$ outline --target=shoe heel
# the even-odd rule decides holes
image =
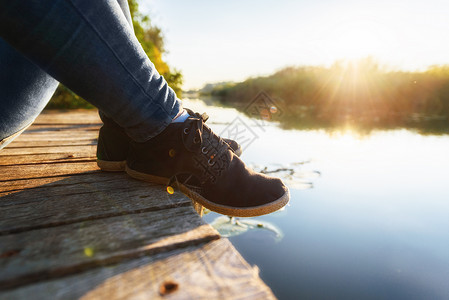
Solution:
[[[166,178],[147,174],[137,171],[130,169],[126,164],[125,169],[126,173],[130,176],[136,179],[148,182],[153,183],[164,185],[168,185],[170,179]]]
[[[103,171],[110,172],[118,172],[125,171],[126,161],[108,161],[97,159],[97,164],[99,168]]]

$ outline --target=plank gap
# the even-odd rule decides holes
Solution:
[[[9,164],[0,164],[0,166],[28,166],[39,165],[64,164],[83,163],[92,162],[96,162],[96,159],[78,159],[80,160],[73,159],[75,160],[71,160],[51,161],[45,161],[33,163],[29,163]],[[63,159],[65,158],[60,158]]]
[[[52,178],[62,177],[67,176],[80,176],[93,174],[97,173],[101,173],[101,171],[99,170],[95,170],[91,171],[86,171],[82,173],[70,173],[54,175],[44,176],[34,177],[24,178],[10,179],[4,180],[0,180],[0,182],[7,182],[22,181],[39,179]]]
[[[31,272],[21,276],[7,280],[0,281],[0,289],[5,291],[27,285],[51,280],[65,276],[72,275],[97,267],[104,267],[128,261],[140,257],[154,255],[165,252],[186,248],[192,246],[196,246],[220,239],[219,234],[210,234],[199,238],[176,242],[172,244],[153,247],[142,247],[121,252],[111,256],[81,263],[80,264],[68,267],[63,267],[37,272]]]
[[[61,147],[80,146],[88,146],[97,145],[95,140],[94,142],[86,144],[66,144],[48,145],[44,145],[26,146],[8,146],[8,149],[19,149],[36,148],[56,148]],[[63,142],[65,142],[64,140]]]
[[[156,207],[140,208],[135,210],[121,211],[100,214],[82,218],[72,219],[68,221],[64,221],[50,222],[45,224],[30,226],[29,227],[25,226],[9,230],[0,230],[0,236],[20,233],[34,230],[38,230],[46,228],[55,227],[78,223],[88,221],[105,219],[113,217],[140,214],[149,212],[162,211],[169,209],[180,207],[187,207],[191,205],[191,202],[185,202],[183,203],[172,203],[165,205]]]

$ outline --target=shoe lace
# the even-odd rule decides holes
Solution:
[[[188,150],[199,153],[194,158],[196,165],[202,169],[202,173],[200,177],[201,182],[203,183],[210,179],[214,183],[219,176],[228,168],[230,161],[229,145],[221,138],[212,131],[208,126],[204,124],[209,117],[206,113],[201,114],[188,112],[194,117],[194,121],[187,122],[183,132],[183,142]]]

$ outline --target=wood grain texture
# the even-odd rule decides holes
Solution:
[[[14,157],[8,156],[4,156],[0,155],[0,167],[5,166],[17,166],[21,168],[26,165],[33,164],[50,164],[61,163],[84,162],[88,161],[91,162],[95,162],[96,158],[94,154],[83,152],[78,149],[77,148],[77,152],[47,153],[40,153],[24,155],[15,155]]]
[[[50,176],[62,176],[72,174],[76,174],[100,172],[100,171],[95,161],[91,161],[87,162],[83,162],[62,164],[51,164],[29,165],[25,167],[19,166],[1,166],[3,173],[0,178],[0,181],[6,181],[19,180],[43,177]]]
[[[63,176],[53,176],[49,175],[38,178],[25,179],[9,181],[0,181],[0,196],[4,196],[13,193],[25,190],[29,190],[49,187],[54,186],[77,184],[83,184],[87,181],[91,180],[90,176],[94,175],[95,181],[98,182],[112,180],[116,174],[124,174],[122,173],[112,173],[102,172],[98,171],[98,172],[91,173],[71,174]],[[60,183],[64,180],[63,184]],[[2,202],[0,199],[0,203]]]
[[[36,142],[57,140],[64,141],[83,139],[84,140],[92,138],[96,138],[98,135],[98,130],[96,128],[90,131],[82,130],[77,130],[57,131],[53,132],[43,131],[27,133],[27,132],[23,133],[20,137],[17,138],[17,141],[29,141]]]
[[[135,180],[122,172],[109,173],[100,171],[96,164],[96,143],[101,122],[96,111],[79,110],[69,112],[51,111],[43,113],[30,128],[0,152],[0,299],[104,299],[122,299],[126,298],[149,299],[274,299],[271,291],[260,279],[256,268],[249,266],[226,239],[221,239],[216,231],[202,220],[195,211],[190,200],[179,192],[168,194],[165,187]],[[176,287],[172,290],[163,288],[169,283]]]
[[[46,124],[96,124],[94,123],[100,124],[101,122],[97,110],[84,110],[67,110],[66,111],[60,110],[46,110],[38,116],[33,125]]]
[[[168,194],[164,186],[153,185],[135,180],[123,174],[112,174],[104,180],[97,180],[95,174],[85,176],[80,180],[73,181],[68,179],[63,179],[57,182],[29,190],[14,192],[0,198],[0,235],[66,224],[127,214],[135,214],[141,212],[156,211],[170,208],[191,205],[191,201],[180,193]]]
[[[42,283],[38,283],[6,292],[0,295],[7,299],[23,299],[32,294],[39,299],[51,294],[56,299],[157,299],[276,299],[271,291],[261,280],[258,275],[258,269],[247,264],[227,239],[221,239],[216,241],[143,257],[105,268],[94,268],[84,273]],[[160,291],[162,286],[169,282],[178,285],[175,291],[162,295]]]
[[[13,144],[9,145],[7,149],[25,148],[44,147],[52,147],[71,146],[75,146],[96,145],[97,143],[97,139],[96,137],[94,138],[88,138],[72,140],[64,140],[66,141],[59,140],[45,141],[44,145],[41,144],[43,143],[36,143],[36,141],[32,141],[25,139],[17,140],[13,141]]]
[[[174,207],[166,210],[113,217],[107,219],[93,220],[78,223],[35,230],[9,235],[0,236],[0,253],[10,253],[17,250],[17,254],[0,260],[0,288],[6,288],[64,275],[85,270],[97,265],[106,265],[119,262],[123,260],[162,251],[166,249],[198,243],[219,238],[215,230],[198,218],[193,218],[195,211],[190,207]]]
[[[35,147],[17,148],[9,148],[7,147],[0,151],[1,153],[0,157],[5,157],[3,156],[10,157],[6,159],[15,159],[11,156],[19,156],[41,154],[54,154],[63,153],[69,155],[79,153],[84,153],[88,154],[93,157],[95,157],[96,149],[96,145],[86,140],[86,144],[79,146],[68,146],[48,147],[44,144],[40,146]],[[14,141],[9,145],[13,146]]]

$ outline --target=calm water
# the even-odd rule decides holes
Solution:
[[[232,129],[248,127],[254,138],[251,144],[246,146],[242,159],[258,168],[265,167],[269,170],[288,169],[284,172],[275,173],[287,180],[291,193],[290,205],[282,211],[249,220],[237,226],[230,239],[247,261],[259,267],[262,279],[270,286],[277,297],[283,299],[449,299],[449,136],[424,136],[405,130],[375,132],[367,136],[359,136],[349,129],[344,132],[330,134],[323,131],[308,131],[282,130],[274,124],[257,123],[234,110],[209,106],[198,100],[186,100],[185,106],[201,112],[206,111],[211,117],[208,122],[215,132],[233,133]],[[221,215],[210,213],[203,217],[211,224]],[[240,142],[247,145],[248,135]],[[261,225],[251,227],[251,221]],[[239,122],[239,126],[230,126]]]

